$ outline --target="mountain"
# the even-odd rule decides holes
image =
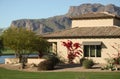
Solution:
[[[11,26],[14,27],[24,27],[30,30],[32,30],[36,32],[37,34],[41,34],[43,33],[56,31],[68,28],[72,27],[71,26],[71,20],[67,17],[72,16],[77,16],[83,14],[94,12],[106,12],[111,13],[117,15],[119,15],[120,17],[120,7],[117,6],[112,4],[105,5],[99,4],[91,4],[87,3],[89,4],[84,4],[77,6],[70,6],[68,13],[64,14],[66,15],[61,15],[48,18],[44,19],[23,19],[12,21]]]
[[[65,15],[70,16],[74,16],[78,15],[76,16],[83,14],[94,12],[106,12],[111,13],[117,15],[119,15],[120,17],[120,7],[116,6],[112,4],[109,4],[105,6],[106,5],[98,4],[83,4],[79,6],[71,6],[67,14]]]
[[[11,26],[14,27],[24,27],[28,29],[28,30],[32,30],[38,33],[39,34],[46,33],[47,32],[51,32],[64,29],[69,28],[71,25],[71,20],[65,16],[63,15],[59,16],[56,16],[45,19],[24,19],[12,21]]]

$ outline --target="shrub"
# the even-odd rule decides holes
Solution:
[[[53,54],[48,54],[50,55],[46,55],[42,57],[53,62],[54,66],[60,62],[59,58],[55,55]]]
[[[58,57],[53,53],[49,53],[49,54],[43,56],[42,58],[46,59],[46,61],[40,62],[38,65],[38,70],[53,70],[55,65],[59,63],[60,61]]]
[[[83,65],[83,61],[86,60],[84,57],[80,59],[80,65]]]
[[[46,60],[41,62],[38,64],[38,70],[53,70],[54,68],[54,63],[50,60]]]
[[[114,58],[114,64],[120,65],[120,57],[116,58]]]
[[[106,66],[102,67],[101,70],[111,70],[111,71],[115,70],[115,64],[118,64],[118,60],[117,62],[114,58],[107,58],[105,59],[107,62]]]
[[[95,63],[91,60],[87,59],[83,61],[83,64],[84,68],[88,68],[86,69],[92,68],[92,67],[94,64]]]

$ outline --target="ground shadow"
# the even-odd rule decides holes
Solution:
[[[81,67],[81,65],[79,64],[59,64],[55,66],[55,69],[61,69],[70,68]]]
[[[73,68],[78,67],[82,67],[82,65],[80,64],[59,64],[55,66],[55,70],[60,69]],[[97,64],[93,65],[94,66],[90,69],[101,69],[101,66],[98,64]]]

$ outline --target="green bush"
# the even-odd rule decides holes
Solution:
[[[87,69],[93,68],[92,67],[94,64],[95,63],[91,60],[87,59],[83,61],[83,67]]]
[[[44,55],[42,58],[46,59],[46,61],[44,61],[38,64],[38,70],[53,70],[55,65],[56,65],[61,61],[59,59],[55,54],[51,53],[50,54]]]
[[[114,64],[116,64],[120,65],[120,57],[116,58],[114,58]]]
[[[48,54],[50,55],[45,55],[42,57],[53,62],[54,66],[60,62],[59,58],[55,55],[53,54]]]
[[[54,68],[54,63],[50,60],[46,60],[41,62],[38,64],[38,70],[53,70]]]
[[[84,57],[80,59],[80,65],[83,65],[83,61],[86,60]]]

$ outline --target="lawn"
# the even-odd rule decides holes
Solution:
[[[83,77],[86,77],[84,79],[120,79],[120,72],[26,72],[13,70],[9,70],[1,68],[0,69],[0,79],[83,79]]]
[[[7,49],[9,50],[5,49],[6,50],[2,51],[2,54],[5,55],[11,55],[15,54],[15,51],[13,50]]]

